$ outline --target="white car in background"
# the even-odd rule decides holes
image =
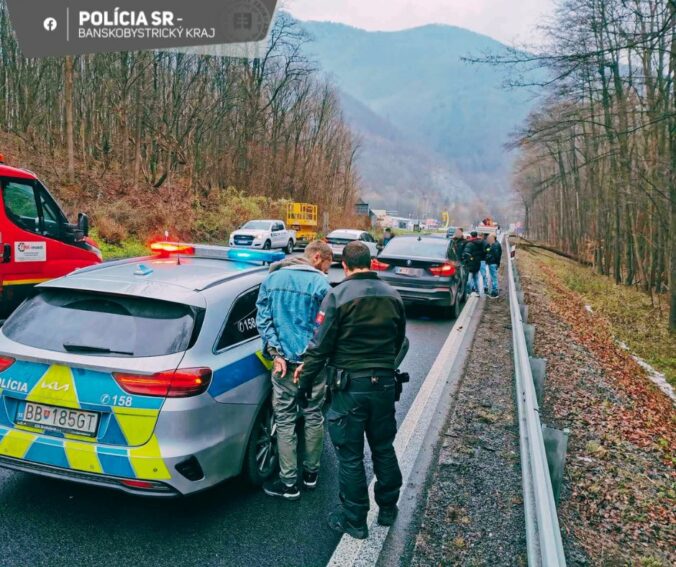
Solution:
[[[371,257],[375,258],[378,253],[377,245],[375,240],[371,234],[363,230],[343,229],[338,229],[333,231],[326,237],[326,241],[332,249],[334,262],[341,262],[344,247],[349,243],[353,241],[361,241],[368,247],[371,252]]]
[[[266,250],[275,249],[282,249],[288,254],[292,254],[296,241],[296,231],[287,229],[283,221],[279,220],[251,220],[246,223],[239,229],[230,234],[229,243],[230,247],[242,247]]]

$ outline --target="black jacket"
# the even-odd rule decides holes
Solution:
[[[479,272],[481,261],[485,259],[485,242],[480,238],[475,238],[468,241],[465,246],[462,259],[464,264],[471,273]]]
[[[455,250],[457,259],[462,261],[464,250],[468,242],[464,237],[462,238],[453,238],[452,240]]]
[[[353,371],[376,368],[395,369],[395,359],[405,339],[406,319],[404,305],[397,291],[379,279],[375,272],[365,272],[352,275],[328,293],[322,304],[318,318],[320,325],[303,358],[304,365],[299,388],[303,388],[312,383],[327,363],[338,368]]]
[[[496,241],[491,245],[488,246],[486,254],[486,263],[490,265],[495,265],[499,266],[501,262],[502,250],[500,243]]]

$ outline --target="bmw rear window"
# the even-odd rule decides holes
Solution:
[[[12,315],[2,328],[2,333],[12,340],[25,345],[46,350],[96,356],[147,357],[168,355],[187,350],[194,341],[202,317],[200,311],[188,306],[170,302],[134,297],[114,296],[67,290],[43,290],[37,295],[23,303]]]
[[[418,240],[417,238],[394,237],[387,245],[384,249],[381,255],[396,256],[416,258],[424,258],[447,259],[449,254],[449,241],[444,238],[430,238]]]

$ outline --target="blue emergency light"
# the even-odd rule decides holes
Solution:
[[[246,250],[230,248],[228,250],[228,258],[235,261],[271,263],[283,260],[285,257],[285,253],[280,251],[252,250]]]

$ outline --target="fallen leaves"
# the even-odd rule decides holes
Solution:
[[[565,284],[550,258],[545,262],[538,256],[523,252],[518,259],[522,282],[532,321],[536,325],[535,354],[547,359],[547,376],[542,410],[543,422],[571,430],[565,482],[559,514],[569,556],[577,555],[576,542],[582,546],[593,564],[676,565],[676,507],[675,480],[676,416],[673,404],[650,380],[629,353],[617,346],[609,323],[596,309],[588,310],[584,299]]]

